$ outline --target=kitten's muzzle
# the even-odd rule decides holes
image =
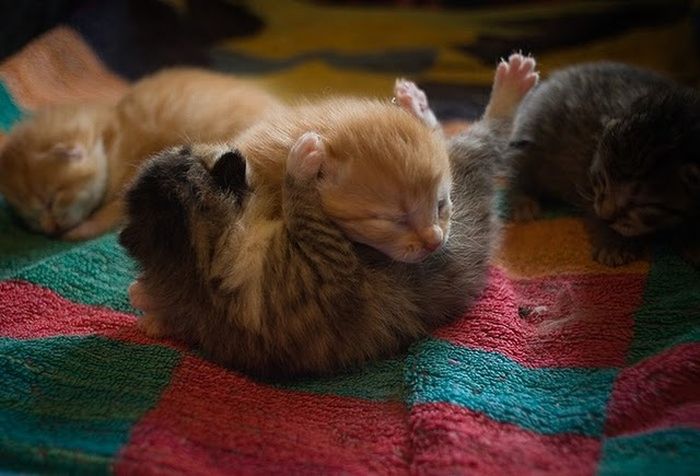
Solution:
[[[427,251],[431,253],[439,249],[442,245],[442,240],[438,241],[440,242],[436,241],[423,244],[423,248]]]
[[[438,226],[432,226],[417,232],[421,240],[422,248],[426,251],[430,253],[434,252],[442,246],[444,239],[444,235],[442,229]]]

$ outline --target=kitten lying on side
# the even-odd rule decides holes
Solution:
[[[639,257],[648,237],[668,234],[678,245],[686,258],[697,265],[700,259],[700,93],[680,86],[656,74],[621,64],[599,63],[576,66],[557,72],[528,95],[517,114],[510,153],[516,174],[511,193],[515,219],[532,219],[539,211],[538,197],[561,199],[586,211],[595,260],[610,266],[622,265]]]
[[[482,290],[497,231],[494,210],[493,165],[504,146],[507,130],[518,102],[536,80],[534,61],[516,55],[498,68],[490,105],[483,120],[450,143],[454,203],[450,239],[438,250],[417,263],[396,262],[370,246],[352,242],[323,209],[322,188],[334,148],[333,142],[310,131],[299,136],[289,151],[282,179],[271,178],[281,189],[277,192],[264,184],[250,185],[246,179],[247,165],[240,150],[216,146],[179,147],[162,153],[145,166],[128,193],[128,222],[119,240],[140,264],[143,273],[130,290],[133,305],[146,311],[140,325],[152,336],[171,336],[199,347],[207,357],[219,363],[260,376],[288,376],[339,372],[400,351],[433,328],[459,316]],[[398,102],[430,126],[430,113],[417,88],[404,88],[400,82]],[[387,177],[387,192],[392,192],[391,177]]]
[[[12,130],[0,153],[0,192],[33,230],[70,239],[84,239],[94,237],[116,227],[123,218],[122,192],[142,161],[151,154],[187,140],[207,142],[230,139],[279,105],[273,97],[248,83],[227,75],[193,69],[173,69],[163,71],[137,82],[117,105],[66,105],[42,109]]]

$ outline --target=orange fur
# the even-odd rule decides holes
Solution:
[[[323,138],[327,156],[322,168],[323,179],[320,184],[320,194],[324,211],[352,240],[369,245],[400,261],[417,261],[425,257],[443,242],[449,231],[449,208],[450,172],[445,142],[440,133],[428,127],[406,111],[388,102],[347,98],[333,98],[313,104],[302,105],[260,122],[238,137],[235,143],[251,165],[250,180],[251,186],[269,188],[266,193],[279,194],[286,159],[292,146],[303,133],[313,131]],[[438,213],[438,203],[444,199],[446,207]]]
[[[116,227],[123,218],[122,192],[142,162],[151,155],[165,148],[187,142],[216,142],[230,139],[280,105],[271,95],[247,82],[228,75],[194,69],[180,68],[162,71],[136,83],[116,106],[83,104],[51,107],[40,111],[11,132],[0,155],[0,191],[32,227],[49,234],[61,233],[66,239],[82,239],[94,237]],[[60,160],[61,148],[76,151],[68,160]]]

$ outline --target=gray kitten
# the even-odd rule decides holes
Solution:
[[[482,291],[498,229],[494,212],[493,166],[504,147],[508,127],[518,102],[535,81],[534,60],[518,56],[499,66],[491,102],[484,119],[450,144],[453,183],[453,210],[450,237],[444,247],[418,263],[395,262],[377,250],[351,242],[322,211],[316,183],[324,154],[314,133],[302,135],[289,154],[282,191],[283,203],[282,217],[270,220],[267,234],[259,241],[262,258],[262,283],[251,283],[253,274],[231,272],[256,257],[239,253],[240,243],[250,235],[249,224],[275,216],[265,195],[247,185],[245,158],[237,151],[214,146],[183,147],[162,153],[147,164],[127,194],[129,223],[120,235],[120,241],[141,266],[142,274],[131,290],[133,303],[147,312],[140,322],[148,334],[159,336],[171,336],[197,346],[208,359],[260,377],[328,374],[356,367],[368,361],[395,354],[436,327],[460,316]],[[435,121],[421,91],[396,99],[420,119],[431,125]]]
[[[584,211],[593,246],[593,256],[597,261],[610,266],[618,266],[638,258],[648,238],[660,236],[673,240],[687,259],[696,264],[700,263],[700,235],[699,231],[700,195],[700,95],[652,72],[621,64],[603,62],[576,66],[556,72],[527,95],[517,113],[509,153],[515,174],[510,192],[514,218],[518,220],[533,219],[539,212],[539,198],[562,200]]]

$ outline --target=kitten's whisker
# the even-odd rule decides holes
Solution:
[[[589,202],[593,202],[594,196],[593,192],[586,189],[585,189],[583,185],[579,184],[576,185],[576,190],[580,197],[584,199],[585,201]]]

